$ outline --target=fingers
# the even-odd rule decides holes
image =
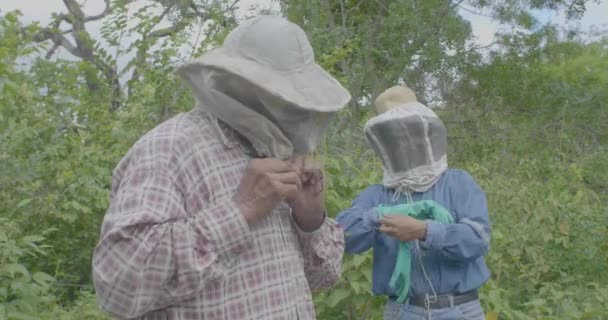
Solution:
[[[271,173],[269,174],[272,180],[274,180],[278,181],[282,184],[287,185],[295,185],[299,191],[302,187],[302,182],[300,178],[300,174],[296,172],[290,171],[292,172],[278,173]]]
[[[403,225],[405,224],[409,224],[416,220],[416,219],[413,218],[409,216],[393,214],[387,214],[389,215],[384,215],[379,221],[379,222],[384,224],[395,225],[395,226],[399,224]]]
[[[251,160],[249,169],[254,173],[254,180],[263,176],[265,180],[271,183],[273,191],[272,192],[283,198],[296,198],[296,194],[301,191],[306,191],[308,195],[316,196],[322,193],[324,189],[324,180],[323,173],[319,168],[304,169],[306,160],[300,156],[287,161],[272,158],[258,159]]]
[[[286,161],[274,158],[265,158],[263,159],[254,159],[250,161],[250,167],[256,170],[261,173],[269,172],[278,173],[282,173],[294,171],[300,174],[300,169],[290,161]]]
[[[292,163],[296,166],[301,169],[304,169],[306,165],[306,157],[303,155],[297,155],[292,158]]]
[[[321,182],[323,179],[323,174],[321,170],[319,169],[314,169],[308,171],[309,174],[311,179],[311,183],[315,183],[314,184]]]
[[[306,177],[302,181],[305,190],[310,194],[314,196],[317,196],[323,192],[325,188],[323,176],[322,172],[319,170],[312,171],[306,172],[302,175]]]
[[[303,172],[301,176],[301,180],[303,184],[310,184],[311,178],[312,178],[310,173],[308,172]]]
[[[320,193],[324,191],[325,189],[325,182],[323,174],[321,172],[321,174],[317,176],[317,180],[316,180],[314,185],[316,186],[315,193]]]
[[[288,201],[293,201],[293,200],[297,199],[298,194],[300,189],[296,185],[290,184],[283,184],[279,182],[276,188],[277,188],[277,193],[282,197]]]
[[[300,175],[295,172],[287,172],[285,173],[269,173],[268,175],[270,179],[275,193],[281,197],[288,200],[292,200],[296,199],[298,194],[302,188],[302,183],[300,179]]]
[[[293,156],[292,160],[294,164],[298,165],[301,170],[306,171],[317,169],[321,166],[316,162],[316,161],[313,155],[309,154],[299,154]]]
[[[387,225],[379,225],[381,226],[377,229],[381,232],[393,237],[396,237],[397,233],[397,229],[395,227]]]
[[[313,194],[317,195],[323,192],[324,190],[324,186],[322,182],[317,184],[316,184],[313,190]]]
[[[278,203],[283,200],[292,201],[298,198],[302,186],[300,169],[288,161],[284,161],[277,159],[266,158],[268,159],[254,159],[250,161],[242,177],[236,192],[233,197],[249,224],[254,223],[267,216]]]
[[[392,227],[384,224],[382,224],[378,229],[380,232],[387,233],[392,231],[393,229]]]
[[[324,180],[323,172],[319,169],[316,169],[312,170],[308,170],[303,173],[304,174],[302,175],[306,177],[305,181],[302,182],[308,185],[312,185],[323,184]]]
[[[380,224],[389,225],[394,225],[395,221],[395,216],[389,215],[384,215],[379,221]]]
[[[401,217],[397,216],[392,216],[388,215],[383,217],[383,218],[379,220],[380,225],[379,230],[382,232],[387,234],[391,236],[395,236],[399,228],[397,219]]]
[[[290,171],[295,173],[299,176],[297,177],[301,177],[302,173],[302,171],[296,166],[292,164],[291,166],[291,170]]]

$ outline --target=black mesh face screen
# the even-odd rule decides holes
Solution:
[[[427,117],[426,119],[428,122],[428,135],[431,145],[434,160],[436,161],[440,159],[447,153],[447,132],[445,127],[439,118],[431,118]]]
[[[425,165],[431,162],[430,155],[427,150],[424,124],[418,116],[414,116],[394,121],[389,121],[377,124],[370,128],[371,132],[381,144],[377,149],[387,157],[386,161],[390,169],[395,172],[407,171],[417,167]]]

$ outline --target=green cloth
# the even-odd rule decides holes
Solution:
[[[443,207],[431,200],[423,200],[421,201],[393,206],[379,206],[377,210],[380,219],[386,215],[406,215],[421,220],[432,220],[445,224],[454,222],[452,216],[447,209]],[[397,291],[398,297],[397,302],[404,303],[407,297],[410,285],[411,261],[410,248],[408,242],[401,242],[393,273],[389,283],[391,287]]]

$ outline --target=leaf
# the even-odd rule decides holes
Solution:
[[[4,230],[0,230],[0,241],[6,242],[9,239],[5,231],[4,233]]]
[[[366,259],[366,255],[355,255],[353,258],[353,264],[357,269]]]
[[[22,200],[17,204],[16,208],[20,208],[25,206],[30,203],[33,199],[34,198],[29,198],[27,199]]]
[[[29,315],[19,312],[12,312],[8,314],[9,318],[9,319],[20,320],[40,320],[40,318]]]
[[[498,229],[495,229],[492,233],[492,238],[495,240],[500,240],[504,238],[504,236],[502,232]]]
[[[50,283],[55,282],[55,278],[45,273],[41,272],[36,272],[32,277],[35,282],[39,284],[44,286],[48,286],[49,284]]]
[[[365,270],[362,272],[365,277],[370,284],[372,281],[372,272],[369,270]]]
[[[523,304],[523,305],[527,306],[531,306],[538,307],[542,306],[546,304],[546,300],[542,298],[535,298],[531,300]]]
[[[498,320],[499,318],[498,319],[498,314],[495,312],[487,312],[485,315],[486,320]]]
[[[24,276],[29,278],[30,274],[25,266],[21,265],[23,264],[11,263],[13,264],[7,264],[3,269],[7,272],[14,278],[17,273],[21,274]]]
[[[332,291],[331,291],[328,297],[327,302],[331,308],[335,307],[338,303],[339,303],[348,297],[350,294],[348,290],[342,288],[338,288]]]
[[[44,237],[36,235],[28,235],[30,236],[25,236],[20,239],[22,241],[20,242],[31,244],[38,242],[40,242],[44,240]]]
[[[350,281],[350,285],[352,289],[355,294],[359,294],[360,293],[362,288],[360,283],[356,281],[352,281],[351,283]]]
[[[566,223],[560,223],[559,225],[559,229],[562,234],[567,235],[569,234],[570,230],[570,225]]]

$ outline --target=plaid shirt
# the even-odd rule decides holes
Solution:
[[[327,218],[321,228],[311,233],[302,232],[295,223],[289,207],[283,202],[260,223],[249,226],[231,200],[249,159],[246,146],[234,131],[222,125],[198,108],[163,123],[140,139],[120,162],[114,172],[110,205],[103,222],[100,241],[93,256],[93,275],[99,303],[104,310],[119,318],[189,320],[218,319],[316,319],[310,289],[330,287],[339,279],[344,244],[343,233],[334,220]]]

